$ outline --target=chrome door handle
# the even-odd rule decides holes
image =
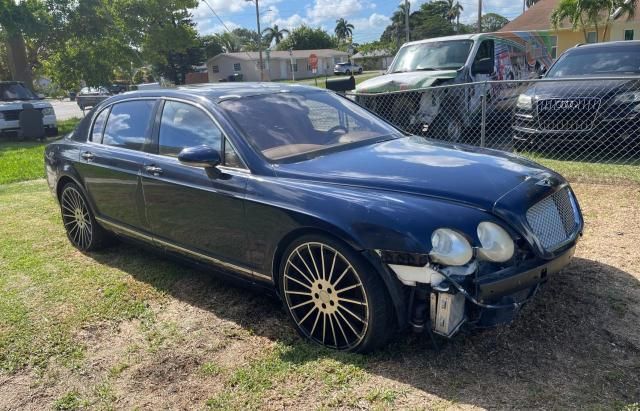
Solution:
[[[155,176],[158,176],[162,174],[163,172],[162,168],[152,165],[147,165],[149,166],[145,166],[144,168],[146,172]]]
[[[82,158],[88,161],[93,160],[95,157],[96,156],[92,153],[88,151],[86,151],[81,154]]]

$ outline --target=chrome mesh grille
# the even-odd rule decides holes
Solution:
[[[545,250],[550,251],[556,248],[576,231],[577,225],[574,208],[569,190],[565,188],[538,202],[527,211],[526,216],[527,221],[534,233],[538,238]]]

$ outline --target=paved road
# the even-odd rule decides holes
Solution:
[[[81,118],[84,116],[82,110],[80,110],[76,102],[69,101],[68,99],[61,101],[54,99],[52,100],[48,100],[52,105],[56,114],[57,120],[67,120],[73,118]]]

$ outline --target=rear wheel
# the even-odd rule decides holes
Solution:
[[[68,183],[64,187],[60,195],[60,203],[63,223],[69,240],[75,247],[82,251],[93,251],[102,248],[110,242],[108,241],[112,238],[108,232],[98,225],[92,212],[83,194],[75,183]]]
[[[285,252],[280,274],[280,291],[289,313],[300,334],[318,344],[341,351],[364,352],[377,348],[386,342],[391,334],[393,322],[393,309],[384,284],[380,278],[358,254],[345,245],[324,236],[305,236],[294,242]]]

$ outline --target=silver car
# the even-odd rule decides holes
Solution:
[[[339,63],[335,65],[334,70],[334,75],[340,75],[344,74],[348,75],[355,74],[360,74],[363,72],[363,68],[356,64],[349,62],[345,62],[343,63]]]

